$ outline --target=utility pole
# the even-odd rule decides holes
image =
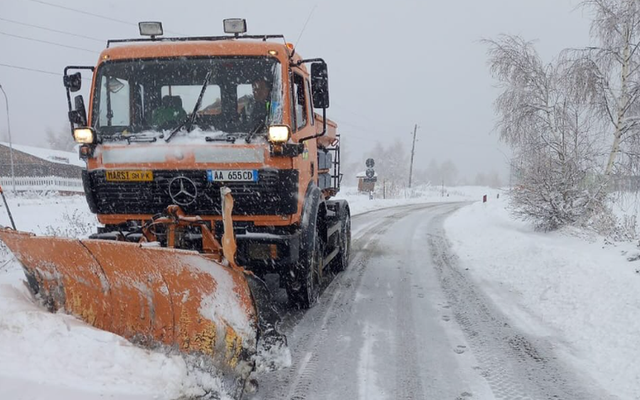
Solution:
[[[15,174],[14,169],[13,150],[11,134],[10,127],[9,110],[8,99],[6,93],[0,84],[0,90],[3,94],[5,98],[6,109],[7,119],[7,123],[9,143],[10,157],[11,174],[12,180],[12,191],[15,195]]]
[[[414,127],[413,138],[413,142],[411,154],[410,172],[409,177],[409,188],[411,188],[412,184],[412,174],[414,155],[415,150],[416,134],[418,125],[416,123]]]

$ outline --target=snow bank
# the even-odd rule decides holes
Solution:
[[[89,211],[84,194],[77,196],[62,196],[55,194],[48,196],[36,194],[14,197],[6,191],[5,195],[18,230],[33,232],[39,235],[52,235],[78,237],[85,237],[96,230],[97,222],[95,216]],[[0,226],[10,226],[10,221],[4,204],[0,199]]]
[[[335,198],[348,200],[352,215],[360,214],[365,212],[384,208],[400,206],[410,204],[416,204],[436,202],[477,201],[481,201],[484,195],[491,199],[501,196],[502,190],[484,187],[471,186],[459,187],[447,187],[421,186],[407,192],[404,197],[398,198],[382,199],[379,195],[375,195],[370,201],[368,193],[358,193],[357,188],[349,187],[343,187]]]
[[[628,262],[627,258],[638,254],[637,248],[631,244],[605,245],[604,239],[586,232],[568,229],[560,232],[546,233],[535,232],[528,224],[513,219],[506,209],[506,201],[502,199],[485,204],[476,203],[457,212],[445,222],[445,230],[462,265],[505,313],[524,331],[548,338],[554,344],[559,355],[592,378],[611,393],[625,399],[637,399],[640,393],[640,343],[638,336],[640,329],[640,261]]]
[[[50,314],[34,304],[30,294],[24,285],[15,285],[24,278],[21,269],[14,262],[0,277],[0,360],[0,398],[12,399],[38,397],[40,393],[35,393],[29,382],[48,387],[46,393],[72,388],[80,392],[78,398],[94,398],[104,394],[123,395],[133,398],[176,398],[182,395],[196,396],[204,394],[195,375],[191,374],[181,356],[170,356],[137,348],[118,336],[87,326],[74,318],[63,314]],[[16,379],[25,383],[11,390],[11,381]]]

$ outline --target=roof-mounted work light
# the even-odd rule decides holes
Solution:
[[[150,36],[153,40],[157,36],[163,35],[163,30],[161,22],[153,21],[147,21],[143,22],[139,22],[139,27],[140,35],[145,36]]]
[[[224,31],[225,33],[239,35],[247,32],[246,20],[245,19],[235,18],[229,19],[223,19]]]

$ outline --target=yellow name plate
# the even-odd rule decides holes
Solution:
[[[132,181],[136,182],[147,181],[153,181],[153,171],[136,171],[118,170],[113,171],[106,171],[106,181]]]

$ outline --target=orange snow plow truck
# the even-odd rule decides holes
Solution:
[[[23,266],[30,289],[52,311],[63,310],[95,326],[147,346],[163,345],[178,348],[185,353],[207,355],[218,368],[245,379],[253,368],[260,339],[280,337],[276,327],[278,317],[262,276],[276,273],[291,303],[303,309],[312,306],[318,295],[322,274],[344,270],[348,263],[350,242],[350,212],[346,201],[331,199],[338,192],[341,178],[339,137],[335,124],[325,117],[329,105],[327,64],[321,59],[303,59],[282,35],[247,35],[244,19],[224,20],[225,36],[164,38],[160,22],[139,23],[143,38],[108,41],[95,67],[68,66],[64,74],[72,133],[87,167],[82,174],[87,203],[102,226],[87,239],[41,237],[1,227],[0,237]],[[82,71],[93,74],[87,108],[82,95],[71,96],[82,88]]]

